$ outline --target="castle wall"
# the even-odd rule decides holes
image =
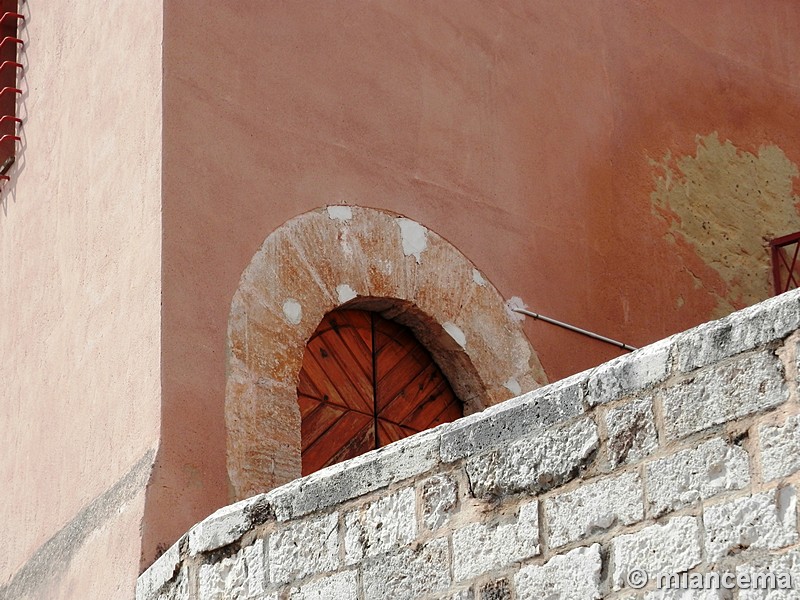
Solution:
[[[792,581],[794,588],[768,597],[795,598],[800,588],[800,541],[795,487],[800,481],[800,397],[798,393],[798,350],[800,346],[800,291],[794,291],[650,345],[634,353],[462,419],[412,437],[222,509],[193,527],[138,579],[137,600],[240,598],[268,600],[426,598],[447,600],[498,599],[678,598],[681,591],[656,591],[659,573],[676,575],[660,585],[690,585],[692,574],[718,573],[723,585],[755,586],[772,572],[774,588]],[[737,598],[763,598],[763,591],[743,588]],[[725,589],[708,591],[704,598],[729,598]],[[651,580],[638,580],[642,568]]]
[[[24,64],[18,113],[23,120],[16,162],[0,192],[0,480],[0,599],[131,598],[138,569],[145,490],[159,438],[160,402],[161,179],[161,1],[140,2],[19,2],[26,19],[18,31],[25,44],[19,59]]]

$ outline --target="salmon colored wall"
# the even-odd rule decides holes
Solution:
[[[519,296],[533,309],[639,346],[703,321],[768,292],[767,270],[739,281],[734,274],[769,261],[761,237],[800,229],[796,210],[785,212],[787,225],[732,216],[710,237],[704,233],[722,207],[758,205],[758,214],[797,203],[794,165],[800,164],[800,145],[795,138],[800,116],[800,10],[794,0],[655,0],[375,2],[172,1],[165,9],[163,393],[162,443],[147,503],[144,564],[197,520],[228,501],[223,411],[227,317],[240,274],[267,235],[287,219],[324,204],[347,203],[388,209],[407,215],[448,239],[479,267],[506,297]],[[617,356],[614,349],[535,321],[525,327],[551,381]],[[728,249],[753,247],[764,254],[749,263],[723,264],[707,246],[723,235],[734,239]],[[696,203],[706,205],[710,224],[692,221]],[[764,181],[765,190],[744,187],[753,180]]]
[[[161,179],[161,53],[162,15],[159,1],[134,2],[27,2],[19,4],[28,19],[19,34],[27,42],[20,61],[25,64],[20,112],[24,122],[18,160],[0,194],[0,469],[0,598],[132,598],[138,566],[145,489],[159,437],[160,363]]]

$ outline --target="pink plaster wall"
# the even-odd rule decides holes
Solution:
[[[21,104],[23,140],[12,182],[4,184],[0,197],[0,441],[3,451],[0,460],[0,597],[71,598],[132,597],[138,565],[145,488],[159,436],[160,400],[161,151],[161,1],[137,2],[21,2],[27,21],[20,34],[26,41],[22,62],[26,65]]]

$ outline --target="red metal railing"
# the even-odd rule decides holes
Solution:
[[[774,290],[776,295],[800,287],[800,264],[798,264],[798,254],[800,250],[800,231],[770,241],[772,257],[773,279]]]

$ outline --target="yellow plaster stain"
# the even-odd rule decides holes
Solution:
[[[739,149],[728,140],[721,142],[716,132],[706,136],[698,136],[696,155],[673,158],[669,152],[661,161],[650,161],[656,169],[654,176],[655,188],[651,195],[655,214],[667,221],[670,231],[664,236],[669,242],[679,240],[691,246],[702,261],[718,274],[727,287],[727,293],[717,294],[719,315],[726,314],[736,308],[753,304],[770,296],[772,292],[770,255],[768,245],[769,239],[800,230],[799,197],[793,194],[793,179],[798,177],[798,167],[790,161],[779,147],[773,145],[760,147],[757,155]],[[699,282],[687,264],[687,271]]]

